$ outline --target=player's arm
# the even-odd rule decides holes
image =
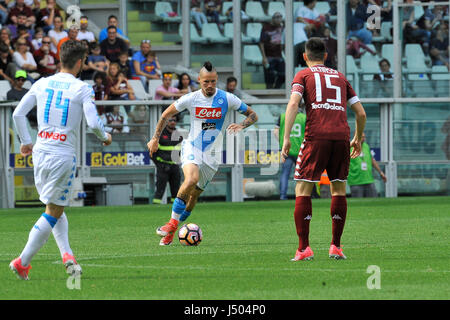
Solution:
[[[110,145],[112,141],[111,135],[105,131],[105,128],[102,121],[99,117],[97,111],[93,98],[94,93],[90,88],[86,86],[84,90],[83,99],[83,109],[87,124],[91,128],[92,132],[96,135],[98,139],[102,141],[104,146]]]
[[[36,97],[33,88],[26,93],[17,106],[14,111],[12,116],[18,134],[21,142],[20,150],[22,155],[26,156],[32,153],[33,144],[32,143],[32,139],[27,127],[27,120],[26,116],[33,108],[36,104]]]
[[[257,114],[256,113],[251,107],[247,106],[246,107],[246,111],[242,113],[242,114],[247,117],[243,120],[243,122],[239,124],[234,123],[229,125],[227,129],[228,132],[232,133],[236,133],[252,125],[257,122],[258,118]]]
[[[148,149],[151,157],[153,156],[153,153],[157,152],[158,148],[159,140],[162,133],[168,122],[168,120],[179,112],[175,106],[175,104],[171,104],[162,114],[156,126],[156,128],[154,134],[152,138],[147,144]]]
[[[364,109],[360,101],[358,101],[352,104],[351,105],[351,109],[354,111],[356,119],[355,120],[355,134],[349,146],[354,148],[351,154],[351,158],[355,158],[359,155],[361,151],[361,147],[362,135],[365,127],[366,119],[366,114]]]
[[[298,107],[302,98],[302,94],[298,92],[294,91],[291,94],[290,99],[288,103],[286,108],[285,121],[285,129],[284,133],[283,142],[282,152],[283,160],[288,157],[289,152],[291,145],[290,138],[290,134],[298,112]]]

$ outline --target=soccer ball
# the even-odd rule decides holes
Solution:
[[[179,230],[178,234],[179,240],[182,245],[189,246],[197,246],[202,240],[202,231],[199,226],[193,223],[188,223],[190,224],[184,224]]]

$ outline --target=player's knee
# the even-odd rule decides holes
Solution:
[[[188,177],[190,178],[186,178],[184,182],[188,188],[195,188],[195,187],[198,183],[199,180],[198,177]]]

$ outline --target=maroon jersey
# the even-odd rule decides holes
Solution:
[[[348,81],[343,74],[333,69],[320,65],[316,65],[299,71],[294,78],[292,84],[292,93],[296,93],[302,95],[305,103],[307,119],[305,129],[305,139],[350,140],[350,131],[347,120],[347,101],[351,105],[359,101],[359,99]]]

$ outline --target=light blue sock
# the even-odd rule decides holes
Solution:
[[[185,201],[177,197],[173,203],[172,208],[172,215],[171,217],[177,221],[179,221],[181,216],[185,210],[186,206],[186,205]]]

